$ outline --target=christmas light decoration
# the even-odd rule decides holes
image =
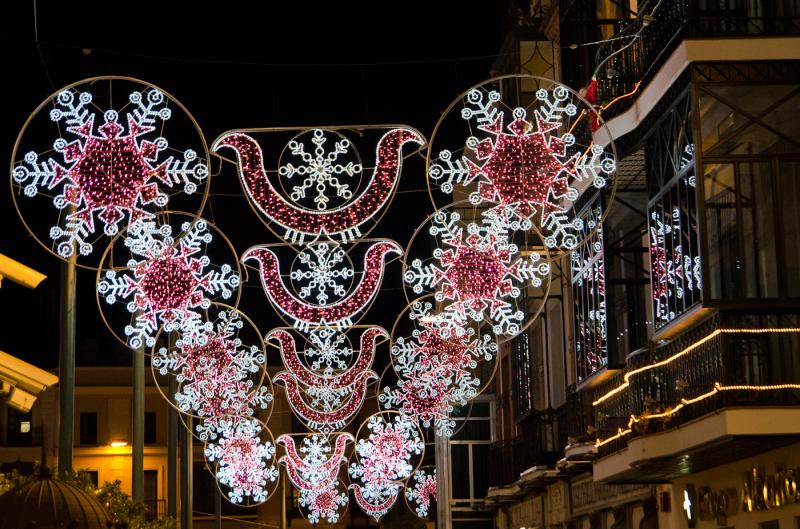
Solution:
[[[446,304],[441,311],[449,311],[463,320],[470,319],[480,323],[487,315],[492,324],[494,332],[499,335],[516,335],[525,316],[522,310],[516,310],[511,302],[521,294],[520,283],[526,281],[536,288],[542,285],[542,279],[550,273],[550,265],[541,259],[541,254],[532,251],[528,259],[516,256],[518,249],[505,233],[473,223],[466,225],[466,237],[458,214],[439,211],[433,217],[429,233],[438,238],[446,249],[437,248],[432,255],[439,263],[423,265],[421,259],[415,259],[404,275],[404,279],[418,295],[425,289],[436,288],[435,299]]]
[[[335,436],[334,447],[332,452],[328,436],[316,434],[304,436],[302,445],[298,454],[293,438],[288,435],[281,435],[276,442],[285,446],[286,455],[280,458],[279,463],[286,465],[287,475],[295,488],[300,492],[299,505],[308,510],[308,519],[313,525],[324,519],[329,523],[336,523],[339,518],[339,508],[348,505],[347,494],[338,491],[338,476],[342,463],[346,463],[345,451],[347,444],[354,441],[352,435],[345,433]]]
[[[339,238],[343,242],[353,241],[362,236],[362,226],[385,206],[395,189],[402,166],[401,148],[409,142],[423,144],[424,140],[420,134],[408,128],[398,128],[387,131],[378,142],[374,172],[363,191],[342,206],[317,211],[308,209],[282,196],[270,181],[265,170],[261,147],[252,137],[240,132],[230,132],[223,135],[214,143],[213,150],[218,151],[224,148],[232,148],[237,154],[240,179],[248,197],[257,210],[263,214],[269,222],[276,224],[284,230],[283,238],[294,243],[304,244],[306,238],[315,239],[321,235]],[[316,155],[303,161],[304,165],[296,167],[285,165],[278,171],[287,178],[296,174],[308,175],[312,181],[325,183],[325,187],[334,187],[343,199],[350,193],[349,189],[333,186],[330,174],[355,172],[355,166],[338,171],[334,163],[336,151],[350,147],[349,143],[345,146],[334,147],[333,153],[325,154],[324,142],[316,147],[323,149],[319,160]],[[306,148],[296,141],[288,147],[302,158]],[[315,128],[310,134],[319,140],[334,133]],[[302,185],[294,190],[294,196],[300,199],[306,194]],[[328,208],[328,200],[318,200],[317,207]]]
[[[575,302],[575,342],[578,380],[582,381],[608,363],[606,300],[605,267],[603,241],[603,228],[599,224],[603,214],[599,205],[586,211],[584,233],[588,232],[585,243],[571,252],[571,263],[573,294]]]
[[[153,219],[153,213],[142,207],[162,208],[168,204],[168,197],[162,188],[180,186],[185,194],[196,193],[198,183],[205,181],[208,175],[207,164],[191,149],[184,150],[181,159],[163,154],[169,147],[167,138],[155,136],[172,115],[164,94],[155,88],[147,88],[129,94],[130,108],[121,121],[118,111],[109,109],[102,113],[102,123],[95,129],[98,113],[89,92],[76,93],[71,89],[62,90],[54,99],[50,117],[53,122],[64,123],[67,136],[57,138],[52,146],[57,155],[40,160],[40,154],[30,151],[13,169],[13,180],[23,187],[26,197],[56,192],[53,202],[57,209],[68,209],[64,225],[50,228],[50,238],[57,243],[57,253],[64,258],[72,256],[77,248],[79,254],[85,256],[93,251],[93,243],[89,237],[95,233],[95,219],[101,221],[106,236],[114,236],[126,215],[130,224],[142,219]]]
[[[427,427],[434,425],[438,435],[449,437],[453,434],[455,423],[450,417],[454,407],[466,405],[479,392],[480,380],[471,373],[481,359],[488,361],[496,354],[497,345],[489,335],[475,337],[475,330],[469,327],[454,326],[449,322],[431,315],[431,303],[415,302],[408,316],[422,327],[414,330],[410,339],[399,337],[391,349],[394,370],[398,375],[397,387],[392,388],[386,387],[379,395],[379,401],[386,409],[393,409]]]
[[[314,293],[318,304],[323,306],[328,303],[330,290],[336,299],[343,297],[347,290],[342,281],[352,278],[354,274],[352,267],[343,264],[346,258],[344,250],[340,247],[325,242],[308,245],[302,249],[297,258],[300,265],[291,271],[290,276],[294,283],[303,285],[298,290],[301,299],[306,299]]]
[[[701,266],[700,256],[684,255],[682,240],[684,233],[681,224],[681,210],[674,206],[669,219],[659,210],[652,211],[650,217],[652,222],[649,229],[650,241],[651,278],[655,317],[660,324],[670,322],[678,315],[671,307],[676,299],[683,299],[686,293],[695,289],[702,293]]]
[[[357,462],[351,463],[348,471],[351,478],[355,482],[350,485],[358,505],[367,514],[378,520],[385,515],[395,502],[403,485],[401,481],[410,477],[413,470],[411,458],[422,453],[424,446],[420,433],[415,423],[407,417],[393,413],[393,420],[386,420],[382,415],[374,415],[369,418],[367,428],[370,432],[368,439],[359,439],[356,445]]]
[[[356,315],[364,311],[377,293],[383,279],[384,257],[391,253],[401,254],[402,250],[398,244],[389,240],[380,240],[371,245],[364,256],[363,267],[364,272],[357,286],[345,297],[334,303],[323,305],[310,304],[297,297],[286,287],[281,276],[278,258],[273,251],[265,246],[256,246],[246,251],[242,258],[242,263],[253,260],[259,263],[261,281],[266,295],[273,307],[289,318],[297,329],[304,330],[320,326],[334,326],[341,329],[351,326]]]
[[[340,182],[339,177],[354,177],[361,173],[362,167],[350,142],[342,134],[321,129],[315,129],[301,134],[287,145],[293,157],[299,159],[298,166],[290,162],[279,167],[279,175],[290,181],[293,177],[303,178],[302,182],[292,187],[290,197],[295,203],[307,197],[307,192],[311,189],[317,193],[313,199],[317,210],[324,211],[329,209],[328,205],[332,198],[327,191],[332,189],[336,198],[351,199],[353,194],[348,184]],[[311,142],[314,146],[313,153],[307,152],[303,138],[311,135]],[[333,149],[326,153],[325,143],[332,144]],[[352,159],[343,164],[340,156],[348,157]]]
[[[220,419],[230,416],[251,416],[255,409],[266,409],[274,397],[265,385],[255,386],[251,377],[263,369],[266,362],[266,355],[256,346],[244,347],[236,334],[244,326],[241,317],[233,310],[220,312],[214,331],[206,332],[206,337],[198,343],[190,342],[184,344],[182,338],[176,341],[176,351],[163,347],[152,357],[152,364],[162,376],[171,373],[175,374],[180,387],[174,397],[181,411],[195,413],[204,420],[195,427],[202,441],[216,438]]]
[[[360,341],[361,345],[355,363],[346,369],[333,374],[324,369],[321,373],[310,368],[302,362],[293,337],[285,330],[274,330],[266,336],[267,341],[274,340],[279,343],[281,356],[287,371],[279,372],[273,379],[285,385],[287,398],[292,409],[299,418],[312,429],[328,432],[341,428],[348,423],[361,407],[366,397],[367,386],[370,381],[378,378],[378,374],[370,369],[374,358],[377,338],[388,338],[386,331],[376,326],[363,331]]]
[[[421,469],[415,471],[412,477],[413,486],[407,487],[405,492],[406,498],[410,503],[418,517],[423,518],[427,518],[429,514],[429,510],[431,506],[438,498],[438,486],[436,472],[435,468],[430,474]]]
[[[479,190],[470,194],[470,201],[476,205],[491,205],[483,216],[499,230],[527,230],[531,228],[533,216],[538,214],[537,225],[545,236],[544,243],[551,248],[559,246],[572,249],[580,242],[575,232],[583,228],[579,218],[570,218],[570,210],[586,187],[603,188],[617,167],[614,158],[599,145],[592,144],[585,149],[577,145],[575,137],[570,131],[558,136],[557,131],[571,130],[568,121],[578,113],[569,90],[561,84],[550,90],[540,89],[535,93],[539,105],[532,120],[528,120],[527,109],[519,107],[512,111],[513,120],[505,125],[505,111],[499,109],[501,96],[499,92],[474,89],[467,93],[460,116],[466,121],[474,124],[484,137],[471,136],[467,139],[465,156],[455,159],[451,151],[444,149],[429,167],[429,177],[445,193],[452,194],[456,185],[467,187],[477,181]]]
[[[203,340],[212,328],[212,324],[204,321],[199,311],[209,308],[213,296],[229,299],[241,281],[228,264],[223,264],[218,271],[204,272],[211,262],[206,255],[198,256],[204,246],[213,240],[206,221],[199,219],[195,223],[184,222],[181,229],[186,233],[177,243],[172,235],[172,226],[158,225],[153,221],[138,221],[129,228],[124,242],[132,256],[140,256],[140,260],[132,258],[127,262],[128,272],[118,273],[112,269],[105,272],[104,279],[98,282],[98,291],[109,304],[132,297],[126,308],[134,315],[135,324],[126,326],[125,333],[130,347],[153,346],[160,321],[167,332],[180,331],[183,343]]]
[[[788,327],[784,328],[722,328],[714,330],[709,334],[669,357],[657,362],[632,370],[626,372],[623,376],[623,383],[609,391],[594,401],[591,405],[596,406],[618,394],[630,386],[630,379],[634,376],[651,369],[664,366],[682,357],[721,334],[767,334],[800,333],[800,328],[796,327]]]
[[[232,503],[242,503],[246,502],[259,503],[266,501],[268,482],[274,482],[278,477],[278,471],[274,464],[275,446],[269,441],[263,441],[260,437],[262,425],[255,419],[234,418],[228,424],[218,442],[208,444],[204,452],[209,462],[216,463],[216,477],[219,483],[229,488],[227,496]]]

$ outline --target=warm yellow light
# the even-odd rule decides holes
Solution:
[[[612,397],[625,389],[630,385],[629,381],[632,376],[652,369],[666,365],[687,354],[701,345],[707,342],[720,334],[751,334],[774,333],[800,333],[800,328],[794,327],[787,328],[728,328],[715,330],[708,335],[675,354],[661,361],[633,370],[626,372],[623,377],[623,383],[604,394],[591,404],[596,406]]]
[[[123,447],[128,445],[127,441],[114,441],[112,442],[111,442],[110,446],[115,447]]]

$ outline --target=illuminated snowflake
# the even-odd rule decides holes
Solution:
[[[291,278],[294,282],[303,284],[299,290],[299,294],[302,299],[306,299],[314,294],[318,305],[327,305],[329,298],[329,290],[338,299],[345,295],[346,289],[345,281],[353,277],[355,271],[345,262],[346,254],[341,247],[327,243],[320,243],[306,246],[297,257],[302,268],[299,267],[291,271]]]
[[[322,518],[333,524],[339,519],[339,507],[348,505],[347,495],[338,491],[338,475],[341,464],[346,462],[345,451],[347,444],[353,441],[353,437],[347,433],[336,436],[335,446],[332,450],[328,436],[316,434],[305,436],[299,452],[296,450],[293,438],[285,434],[278,438],[278,443],[285,445],[286,455],[280,459],[280,463],[285,464],[290,481],[300,491],[299,504],[308,510],[308,518],[311,523],[318,523]]]
[[[405,274],[404,279],[418,295],[425,289],[436,288],[435,299],[441,302],[450,302],[442,309],[453,313],[462,320],[471,319],[480,323],[487,314],[497,334],[516,335],[524,318],[524,312],[514,308],[512,301],[520,296],[523,282],[528,282],[535,287],[542,286],[542,279],[550,273],[550,265],[542,261],[539,253],[533,251],[528,259],[516,255],[519,249],[511,242],[506,234],[473,223],[467,224],[467,237],[463,233],[463,229],[458,223],[460,216],[456,213],[447,213],[440,211],[434,216],[430,234],[440,238],[441,244],[447,249],[436,248],[432,255],[439,263],[423,265],[421,259],[415,259]]]
[[[652,295],[655,306],[655,318],[661,322],[668,322],[676,317],[675,311],[670,308],[670,299],[684,299],[685,289],[702,291],[701,274],[701,264],[699,256],[692,257],[684,254],[681,238],[681,215],[679,207],[673,207],[671,218],[668,219],[658,211],[652,211],[651,216],[652,223],[650,227],[650,248]],[[672,251],[668,253],[668,246],[672,246]]]
[[[208,444],[205,450],[205,455],[209,461],[217,465],[216,477],[219,483],[229,488],[228,497],[232,503],[242,503],[247,499],[257,504],[267,499],[267,484],[278,479],[278,471],[273,462],[275,448],[270,441],[262,441],[259,436],[263,429],[257,420],[236,418],[232,420],[224,430],[218,442]]]
[[[345,359],[352,357],[353,353],[346,341],[346,335],[338,332],[334,329],[327,328],[323,328],[312,331],[309,335],[309,340],[312,346],[303,353],[306,357],[315,359],[311,365],[312,370],[319,372],[321,370],[324,375],[329,376],[333,374],[335,370],[347,369],[347,363]]]
[[[538,214],[538,224],[545,235],[545,244],[549,247],[563,246],[571,249],[580,242],[575,232],[583,228],[579,219],[570,217],[569,212],[587,184],[601,189],[615,170],[615,160],[599,145],[593,144],[585,150],[574,147],[576,139],[569,131],[560,136],[556,133],[567,127],[569,119],[577,114],[577,107],[569,102],[570,93],[564,86],[558,86],[551,92],[542,88],[535,93],[540,104],[529,121],[525,108],[514,108],[511,123],[504,125],[505,113],[498,109],[500,93],[492,90],[485,100],[483,91],[475,89],[468,93],[461,117],[468,122],[473,120],[485,137],[468,137],[465,157],[455,159],[448,149],[440,152],[437,162],[432,164],[429,173],[432,180],[438,182],[443,192],[453,194],[455,185],[469,186],[477,180],[478,190],[470,194],[470,201],[477,205],[486,203],[492,205],[484,216],[499,229],[526,230],[531,228],[533,215]]]
[[[209,257],[196,255],[213,239],[204,220],[198,220],[193,225],[187,221],[181,228],[187,233],[177,243],[172,236],[172,228],[168,224],[157,227],[154,221],[139,221],[129,228],[125,243],[132,255],[140,256],[142,260],[130,259],[127,264],[129,272],[118,273],[113,270],[106,271],[104,279],[98,283],[98,290],[109,304],[132,297],[126,308],[135,315],[135,324],[126,326],[125,333],[129,338],[128,342],[131,347],[153,346],[160,321],[167,332],[181,331],[183,343],[203,340],[212,327],[211,322],[204,322],[200,310],[208,309],[211,303],[210,295],[228,299],[239,285],[240,280],[228,264],[222,265],[219,271],[204,272],[210,263]]]
[[[391,422],[378,415],[371,416],[367,424],[370,434],[367,439],[359,439],[355,449],[359,459],[350,465],[349,472],[350,478],[361,483],[353,483],[351,487],[359,507],[377,520],[387,513],[396,500],[402,485],[401,481],[410,477],[413,470],[411,460],[414,455],[420,455],[425,447],[415,422],[397,413]]]
[[[422,470],[415,471],[413,478],[414,486],[406,489],[405,493],[407,500],[411,502],[414,508],[415,513],[421,518],[427,518],[431,504],[437,500],[438,496],[438,488],[436,472],[434,468],[433,473],[429,474]]]
[[[400,336],[392,347],[393,365],[398,377],[396,388],[385,387],[378,400],[388,409],[396,409],[405,416],[420,423],[426,428],[434,424],[439,435],[450,437],[456,424],[450,417],[455,406],[463,406],[476,395],[480,387],[480,380],[474,377],[470,370],[475,368],[479,359],[490,361],[497,351],[497,344],[486,334],[479,339],[474,337],[475,331],[471,328],[454,327],[449,323],[430,315],[431,305],[416,302],[409,317],[419,322],[421,329],[415,329],[410,340]]]
[[[339,133],[313,128],[311,142],[314,146],[313,154],[306,151],[306,144],[301,141],[293,140],[289,142],[288,147],[292,155],[300,159],[297,166],[291,163],[280,166],[278,174],[290,180],[296,176],[304,179],[300,184],[292,187],[290,198],[295,201],[306,198],[309,191],[316,192],[314,200],[317,210],[326,211],[332,195],[349,201],[353,195],[348,184],[340,182],[339,177],[351,178],[361,173],[362,165],[349,160],[345,165],[338,159],[343,155],[347,156],[352,149],[351,142]]]
[[[102,124],[95,130],[96,112],[92,105],[92,95],[85,91],[76,96],[71,90],[64,90],[56,96],[49,118],[56,123],[63,122],[73,139],[58,138],[54,143],[54,149],[62,159],[49,157],[40,162],[38,153],[29,152],[13,171],[13,179],[24,187],[25,196],[33,197],[41,190],[49,193],[62,186],[53,200],[58,209],[74,207],[76,211],[68,212],[64,226],[52,226],[49,237],[58,242],[58,254],[65,258],[73,255],[76,245],[81,255],[88,255],[94,248],[87,238],[95,232],[95,217],[103,223],[105,235],[115,235],[126,214],[130,223],[154,216],[140,207],[151,204],[160,208],[167,205],[168,197],[160,188],[183,184],[183,192],[190,195],[197,190],[197,183],[207,179],[208,168],[192,149],[184,151],[182,160],[161,155],[168,147],[167,139],[160,136],[151,141],[143,138],[160,130],[163,123],[172,116],[162,93],[154,88],[132,93],[128,96],[131,106],[122,124],[117,110],[105,110]]]

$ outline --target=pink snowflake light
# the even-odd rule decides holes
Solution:
[[[510,242],[506,234],[473,223],[467,224],[467,237],[459,223],[459,214],[440,211],[434,215],[429,234],[441,237],[441,242],[447,249],[434,249],[433,256],[439,263],[423,265],[421,259],[415,259],[404,275],[404,279],[418,295],[425,289],[436,288],[435,300],[448,303],[442,310],[451,312],[462,321],[470,319],[480,323],[487,312],[496,334],[517,335],[524,316],[523,310],[515,310],[512,301],[521,295],[520,285],[526,280],[535,287],[542,286],[542,279],[550,273],[549,264],[542,261],[539,253],[533,252],[527,260],[519,256],[517,246]]]
[[[13,179],[24,187],[25,196],[33,197],[42,189],[49,192],[61,187],[53,202],[59,210],[72,206],[76,210],[68,214],[64,226],[52,226],[49,237],[58,242],[58,254],[65,258],[72,256],[76,247],[81,255],[92,253],[93,245],[87,239],[95,230],[95,217],[102,222],[106,236],[114,236],[127,213],[130,224],[142,219],[151,219],[154,215],[141,207],[149,205],[161,208],[167,205],[168,198],[160,186],[172,187],[183,183],[183,193],[192,194],[197,190],[197,183],[207,179],[208,168],[192,149],[184,151],[183,160],[162,156],[169,144],[163,136],[150,140],[145,138],[161,128],[161,124],[171,117],[171,111],[166,105],[164,94],[155,88],[130,93],[131,110],[127,112],[124,125],[120,123],[118,112],[110,109],[103,113],[103,123],[95,130],[96,112],[91,105],[92,95],[85,91],[77,96],[69,89],[57,94],[50,115],[53,122],[64,122],[72,141],[62,138],[55,140],[54,149],[61,157],[61,161],[51,157],[41,162],[36,152],[26,153],[23,162],[14,167]]]
[[[135,315],[135,324],[125,327],[129,347],[154,346],[156,332],[161,321],[166,332],[180,331],[184,343],[203,340],[212,327],[211,322],[204,322],[200,310],[208,309],[214,295],[228,300],[240,283],[239,277],[228,264],[222,265],[218,271],[205,272],[211,261],[204,255],[198,257],[203,245],[211,243],[212,237],[204,220],[198,220],[193,224],[186,222],[181,226],[186,235],[176,243],[171,234],[173,229],[168,225],[157,226],[153,221],[139,221],[129,228],[125,242],[132,255],[140,256],[140,260],[130,259],[127,264],[130,273],[119,274],[113,270],[107,271],[103,280],[98,283],[98,291],[110,305],[119,299],[134,298],[127,303],[127,309]]]
[[[368,420],[367,427],[370,431],[368,439],[359,439],[356,446],[357,462],[351,463],[348,471],[352,480],[357,481],[350,485],[359,506],[365,512],[377,520],[386,514],[397,499],[404,480],[411,476],[413,469],[411,462],[412,457],[422,454],[424,444],[417,426],[412,420],[395,413],[392,421],[387,421],[380,415],[374,415]]]
[[[249,199],[265,217],[285,230],[284,238],[294,243],[303,244],[306,238],[314,239],[321,235],[335,236],[343,242],[350,242],[362,236],[361,227],[384,207],[394,192],[402,166],[401,148],[408,143],[424,144],[424,138],[417,132],[407,127],[389,130],[378,142],[374,172],[365,189],[342,206],[331,208],[327,207],[328,200],[318,202],[319,210],[309,210],[283,197],[271,183],[264,168],[263,154],[260,146],[255,139],[241,132],[231,132],[224,134],[214,142],[212,149],[218,151],[223,148],[231,148],[237,153],[240,179]],[[306,157],[307,167],[303,174],[325,173],[328,183],[336,166],[322,154],[321,157]],[[313,132],[316,137],[331,132],[316,128]],[[300,144],[289,148],[301,154]],[[291,170],[283,167],[284,173]]]
[[[336,435],[332,451],[328,436],[316,434],[306,436],[298,453],[293,438],[288,435],[281,435],[276,442],[285,446],[286,455],[280,458],[279,463],[286,465],[287,475],[295,488],[300,491],[299,504],[309,510],[308,518],[311,523],[317,523],[324,518],[330,523],[335,523],[339,517],[339,508],[348,504],[347,495],[338,491],[338,474],[342,464],[346,462],[345,452],[347,444],[354,440],[350,434],[345,433]]]
[[[270,249],[264,246],[256,246],[246,251],[241,259],[243,263],[253,259],[259,263],[261,281],[267,298],[276,309],[291,320],[296,328],[303,330],[319,326],[334,326],[341,329],[351,326],[357,314],[366,310],[380,287],[383,277],[385,256],[391,253],[402,254],[402,250],[398,244],[389,240],[382,240],[372,244],[364,256],[364,273],[356,287],[345,297],[337,302],[323,305],[311,304],[297,297],[286,287],[281,276],[278,258]]]
[[[220,484],[228,487],[228,498],[233,503],[260,503],[266,501],[268,495],[267,490],[268,482],[274,482],[278,477],[278,471],[274,464],[275,446],[269,441],[263,441],[260,437],[262,427],[258,421],[253,419],[235,418],[222,427],[219,442],[209,443],[205,449],[205,455],[210,462],[216,462],[216,477]]]
[[[555,133],[568,127],[567,120],[578,113],[576,105],[570,102],[570,91],[559,84],[551,91],[540,89],[535,94],[540,104],[532,121],[528,119],[526,108],[514,108],[512,122],[504,126],[505,113],[498,109],[501,97],[499,92],[491,90],[485,100],[483,91],[474,88],[467,95],[461,117],[467,121],[475,120],[478,130],[484,134],[484,138],[468,137],[466,156],[454,160],[451,151],[443,150],[429,171],[430,178],[439,184],[443,192],[452,193],[456,184],[467,187],[477,180],[479,189],[470,195],[470,201],[475,205],[487,203],[493,206],[483,215],[499,229],[526,230],[531,228],[533,215],[538,213],[540,230],[546,234],[545,243],[550,248],[562,245],[570,249],[580,242],[574,232],[583,228],[579,218],[570,219],[568,214],[572,204],[578,199],[586,183],[597,188],[605,187],[608,178],[615,170],[615,161],[601,146],[593,144],[583,152],[581,148],[574,148],[575,138],[570,132],[559,136]]]
[[[163,375],[174,373],[180,386],[174,397],[181,411],[195,413],[204,420],[196,426],[200,439],[216,438],[220,420],[230,416],[251,416],[255,409],[266,409],[273,399],[268,387],[261,385],[254,387],[252,376],[262,370],[266,362],[266,356],[257,346],[243,347],[241,339],[234,336],[243,324],[238,314],[234,310],[221,312],[215,330],[207,333],[202,341],[185,343],[180,339],[176,342],[177,352],[163,347],[153,356],[152,365]]]
[[[405,492],[407,500],[411,503],[415,513],[421,518],[427,518],[429,514],[429,510],[432,504],[438,500],[438,483],[435,469],[430,474],[421,469],[415,471],[412,478],[413,486],[408,487]]]
[[[393,388],[386,387],[379,396],[379,402],[387,409],[393,409],[427,427],[434,424],[438,434],[447,437],[452,436],[455,423],[450,417],[454,406],[463,406],[478,393],[480,382],[472,373],[479,359],[490,361],[497,351],[497,345],[488,334],[476,339],[474,329],[455,326],[430,314],[431,304],[416,302],[409,316],[420,323],[421,329],[415,329],[410,340],[399,336],[392,348],[393,366],[398,376],[397,386]]]

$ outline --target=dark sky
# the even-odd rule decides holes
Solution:
[[[441,112],[459,93],[487,77],[505,35],[507,0],[479,2],[334,2],[272,2],[38,2],[38,47],[35,43],[33,2],[9,2],[0,21],[0,44],[4,66],[1,132],[3,167],[8,167],[15,138],[30,112],[54,90],[89,76],[123,75],[141,78],[165,89],[182,102],[200,123],[208,142],[227,129],[271,126],[403,123],[413,126],[429,137]],[[33,292],[6,281],[0,291],[0,349],[50,369],[57,364],[59,262],[31,240],[13,209],[6,175],[0,195],[0,252],[46,273],[49,278]],[[95,273],[82,271],[78,274],[78,363],[129,363],[126,350],[116,343],[98,317],[94,293]],[[252,241],[278,242],[240,200],[213,195],[232,183],[212,181],[210,207],[222,229],[244,230]],[[431,208],[425,193],[402,193],[372,235],[393,237],[401,243]],[[363,322],[390,325],[399,309],[400,264],[395,262],[387,271],[385,291]],[[268,305],[260,289],[249,288],[243,292],[243,308],[261,326],[269,325]],[[424,188],[424,163],[407,165],[400,190]],[[225,218],[236,220],[226,228]]]

